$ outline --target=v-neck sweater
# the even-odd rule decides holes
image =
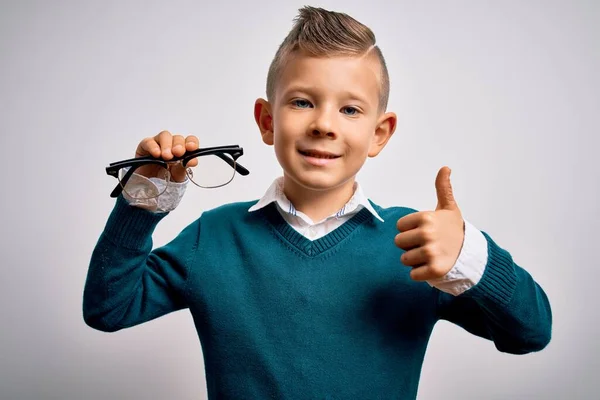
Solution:
[[[203,350],[208,398],[246,399],[379,398],[411,399],[416,397],[421,369],[428,341],[435,324],[440,319],[448,320],[479,336],[492,340],[500,351],[517,354],[540,350],[546,346],[551,336],[551,310],[545,293],[526,271],[514,263],[509,253],[501,248],[485,233],[489,255],[485,272],[479,283],[459,296],[453,296],[410,278],[409,269],[400,263],[401,250],[394,245],[394,236],[398,233],[394,221],[416,210],[403,207],[384,208],[370,202],[386,222],[378,221],[364,208],[338,228],[318,240],[310,241],[288,225],[273,204],[253,213],[246,212],[255,202],[232,203],[205,212],[168,244],[152,250],[152,232],[166,213],[154,213],[128,205],[124,199],[119,197],[93,253],[85,286],[83,306],[84,318],[88,325],[103,331],[114,331],[136,325],[184,308],[191,312]]]

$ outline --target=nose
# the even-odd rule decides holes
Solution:
[[[316,113],[315,117],[311,123],[308,128],[308,134],[312,136],[323,136],[328,137],[333,139],[337,137],[337,133],[335,125],[335,116],[333,112],[329,110],[324,109],[317,113]]]

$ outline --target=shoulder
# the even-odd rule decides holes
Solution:
[[[231,219],[235,220],[248,215],[248,209],[258,202],[258,200],[250,200],[252,201],[237,202],[227,203],[212,209],[203,212],[201,218],[204,219],[212,219],[216,218],[222,221],[223,220]]]
[[[249,208],[258,202],[258,200],[250,200],[252,201],[235,202],[227,203],[204,212],[203,215],[213,216],[213,215],[222,217],[230,215],[235,215],[244,214],[248,212]]]

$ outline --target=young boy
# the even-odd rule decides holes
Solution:
[[[492,340],[499,351],[521,354],[544,349],[551,337],[551,311],[546,295],[533,278],[487,235],[465,222],[453,197],[447,166],[441,169],[435,182],[438,198],[437,210],[420,212],[406,207],[382,208],[368,199],[354,178],[368,157],[376,157],[395,131],[396,115],[386,111],[389,83],[386,65],[371,30],[347,15],[305,6],[275,56],[267,77],[267,100],[257,99],[253,112],[264,142],[273,146],[283,172],[260,200],[226,205],[205,212],[165,246],[152,250],[152,233],[156,225],[177,205],[186,183],[173,184],[160,200],[141,202],[119,197],[92,256],[83,299],[84,320],[93,328],[110,332],[139,324],[183,308],[190,308],[203,349],[209,398],[253,399],[356,398],[415,398],[427,342],[437,320],[449,320],[476,335]],[[140,143],[135,156],[151,155],[167,160],[199,147],[197,138],[161,133]],[[139,170],[141,185],[152,185],[149,171]],[[174,166],[172,176],[175,181],[185,180],[185,170]]]

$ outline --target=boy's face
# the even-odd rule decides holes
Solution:
[[[385,145],[395,129],[396,117],[393,113],[384,114],[379,108],[380,82],[380,64],[372,57],[330,57],[318,58],[297,54],[290,57],[277,83],[275,99],[270,103],[262,99],[258,99],[255,106],[255,116],[265,143],[274,145],[276,156],[284,172],[285,184],[309,190],[330,190],[354,184],[354,178],[368,157],[375,157]]]

